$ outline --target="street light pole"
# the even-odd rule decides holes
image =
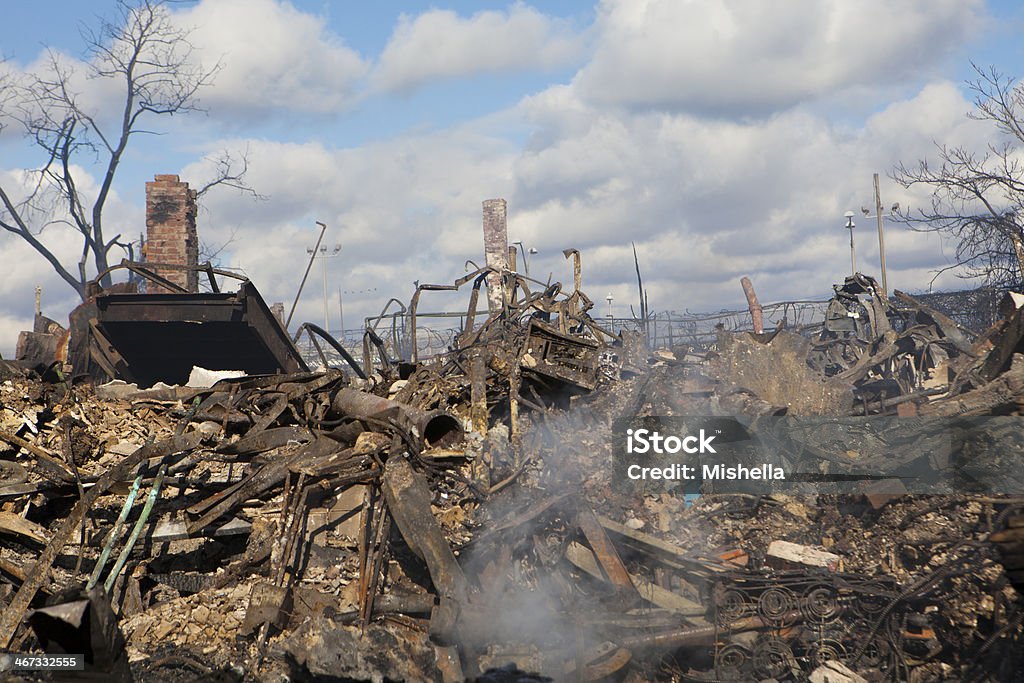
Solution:
[[[855,257],[854,238],[853,231],[855,227],[855,224],[853,220],[854,213],[851,211],[847,211],[844,215],[846,216],[847,222],[845,226],[850,232],[851,271],[851,275],[856,275],[856,264]]]
[[[336,257],[339,253],[341,248],[341,244],[335,244],[331,252],[329,254],[327,247],[319,247],[319,255],[315,246],[313,249],[307,248],[307,253],[312,254],[314,259],[320,258],[322,264],[323,286],[324,327],[324,330],[329,333],[329,322],[328,301],[327,278],[326,259]]]
[[[326,248],[323,248],[321,257],[323,278],[323,290],[324,312],[324,330],[329,332],[328,302],[327,285],[326,252]]]
[[[527,276],[529,273],[528,260],[527,255],[535,255],[540,252],[535,248],[526,249],[522,241],[515,241],[511,243],[520,247],[519,251],[522,255],[524,267],[524,272]]]
[[[321,230],[315,246],[311,249],[307,249],[307,253],[312,255],[308,264],[305,272],[301,281],[295,298],[285,324],[286,331],[293,316],[303,289],[315,259],[315,253],[319,247],[328,225],[316,220],[316,225],[320,226]]]

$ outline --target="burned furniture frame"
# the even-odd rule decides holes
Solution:
[[[90,285],[91,296],[70,314],[71,337],[69,358],[74,368],[73,377],[101,383],[114,379],[150,386],[156,383],[185,384],[193,365],[215,370],[242,370],[249,374],[291,373],[309,370],[283,326],[272,313],[253,283],[240,275],[204,265],[194,267],[167,266],[178,269],[192,269],[207,273],[212,292],[190,293],[149,270],[156,265],[124,261],[99,275]],[[96,284],[113,270],[126,269],[173,291],[169,293],[121,293],[102,290]],[[220,292],[216,282],[216,274],[241,280],[237,292]]]
[[[545,377],[581,387],[587,390],[593,390],[597,386],[600,375],[600,355],[605,346],[594,340],[562,333],[557,328],[532,318],[529,325],[520,358],[520,365],[523,369]]]
[[[511,271],[502,271],[489,266],[482,267],[456,280],[450,285],[426,284],[418,285],[408,308],[411,362],[418,363],[417,344],[417,319],[424,315],[417,312],[422,291],[456,291],[469,282],[473,283],[462,331],[454,343],[455,349],[464,349],[474,344],[495,324],[536,314],[547,317],[553,314],[558,315],[558,330],[562,335],[578,332],[590,335],[597,340],[614,341],[616,336],[596,323],[587,313],[594,305],[579,288],[579,254],[574,250],[567,250],[575,259],[575,289],[571,295],[563,295],[561,283],[544,283]],[[503,291],[507,293],[500,309],[493,311],[480,325],[476,327],[477,311],[481,288],[490,273],[499,273],[503,279]],[[542,288],[534,293],[531,289],[531,283]]]

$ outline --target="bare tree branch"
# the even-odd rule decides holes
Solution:
[[[975,109],[968,116],[974,119],[993,123],[1005,139],[1000,145],[991,144],[982,152],[936,144],[938,167],[923,159],[911,167],[900,162],[890,176],[905,188],[924,186],[930,191],[930,206],[913,210],[905,208],[897,213],[897,219],[917,231],[939,233],[952,239],[956,245],[954,264],[938,272],[957,270],[961,277],[983,280],[984,284],[999,287],[1020,287],[1024,272],[1024,148],[1024,122],[1020,117],[1024,99],[1024,86],[990,67],[986,69],[972,64],[978,77],[967,85],[975,95]]]
[[[237,240],[237,236],[238,228],[233,228],[228,239],[218,245],[213,245],[202,240],[199,246],[199,255],[198,259],[200,263],[207,262],[212,264],[216,267],[220,267],[219,257],[221,253]]]
[[[56,272],[83,297],[89,274],[107,270],[110,251],[116,247],[130,254],[130,246],[117,237],[105,237],[104,213],[125,152],[135,134],[153,132],[147,124],[162,116],[199,111],[198,93],[211,83],[221,64],[206,68],[199,62],[187,31],[177,27],[167,9],[167,0],[118,0],[115,15],[81,31],[86,47],[86,62],[79,68],[51,49],[39,70],[14,82],[0,83],[0,127],[19,123],[27,140],[42,151],[41,164],[32,171],[28,187],[4,187],[0,180],[0,227],[24,239],[53,266]],[[43,229],[57,222],[73,226],[81,240],[80,259],[72,272],[42,238]],[[215,177],[203,190],[222,184],[260,197],[244,180],[248,160],[242,154],[240,166],[226,153]],[[89,85],[109,90],[115,87],[120,94],[112,112],[110,98],[84,98],[77,89]],[[94,196],[83,195],[80,169],[99,167],[99,184]]]
[[[257,192],[244,180],[249,168],[248,148],[236,158],[234,154],[227,150],[222,151],[216,159],[207,158],[207,161],[212,161],[215,170],[214,177],[197,190],[197,199],[201,199],[208,191],[216,187],[226,187],[234,189],[244,194],[250,195],[254,200],[265,201],[268,197]]]

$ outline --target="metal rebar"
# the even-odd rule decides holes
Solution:
[[[140,474],[136,478],[126,500],[108,540],[94,569],[87,584],[86,589],[91,590],[97,583],[114,545],[120,538],[123,526],[135,501],[144,476]]]
[[[142,512],[117,560],[114,567],[104,583],[104,590],[109,594],[117,577],[124,566],[139,536],[149,517],[163,481],[167,467],[164,463],[159,469]]]

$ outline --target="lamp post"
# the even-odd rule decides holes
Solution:
[[[326,259],[334,257],[338,255],[341,249],[341,244],[335,244],[331,250],[326,247],[319,247],[319,253],[312,257],[321,260],[323,276],[323,295],[324,317],[324,330],[329,333],[328,293],[327,286],[327,278]],[[307,248],[307,254],[313,255],[315,252],[315,248]]]
[[[608,310],[607,317],[610,320],[614,319],[613,318],[612,306],[613,302],[613,297],[610,292],[605,298],[607,302],[608,306]]]
[[[540,252],[535,248],[526,249],[522,241],[515,241],[511,244],[519,246],[519,250],[523,257],[524,269],[525,274],[528,275],[529,273],[527,254],[534,255]]]
[[[854,213],[851,211],[847,211],[844,215],[847,221],[844,227],[850,231],[850,241],[851,263],[851,275],[856,275],[856,266],[853,231],[855,227],[855,224],[853,220]]]

